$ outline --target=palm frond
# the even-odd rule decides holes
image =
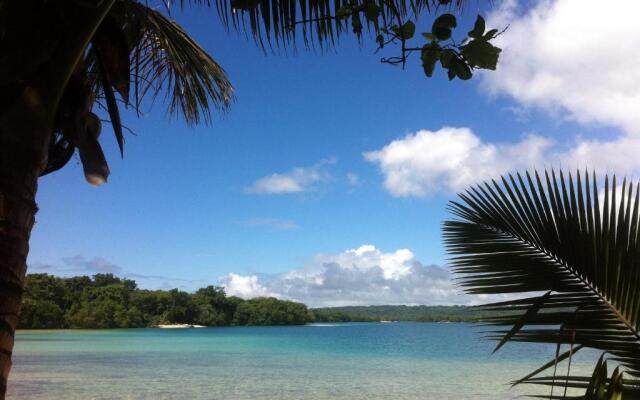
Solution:
[[[143,98],[148,95],[154,98],[163,92],[167,96],[169,114],[180,114],[189,125],[211,121],[211,110],[226,111],[233,99],[233,89],[224,69],[175,22],[158,11],[132,0],[123,0],[114,7],[111,14],[121,22],[130,47],[130,58],[135,108],[139,108]]]
[[[207,123],[211,121],[211,110],[227,111],[233,98],[233,90],[224,70],[176,23],[159,12],[133,0],[120,0],[113,6],[97,30],[65,89],[56,113],[56,122],[49,147],[49,161],[42,175],[61,169],[69,160],[77,147],[80,151],[81,158],[87,179],[91,184],[99,184],[105,181],[108,174],[108,166],[95,132],[88,132],[87,127],[93,116],[91,111],[96,105],[108,111],[121,155],[124,147],[123,127],[115,91],[119,93],[124,104],[129,105],[129,96],[131,83],[135,97],[134,109],[139,113],[142,101],[145,97],[155,98],[164,92],[168,101],[168,113],[181,115],[188,124]]]
[[[449,209],[457,218],[445,222],[442,230],[454,272],[459,275],[461,285],[469,294],[515,294],[529,296],[480,307],[489,310],[509,310],[514,312],[481,321],[496,330],[488,332],[488,338],[499,341],[498,348],[505,342],[531,342],[570,346],[572,351],[563,354],[563,360],[582,347],[597,349],[610,355],[609,360],[620,366],[617,373],[600,381],[604,386],[618,385],[628,394],[640,397],[640,387],[630,384],[622,385],[623,377],[640,377],[640,235],[640,187],[624,181],[619,190],[616,178],[605,177],[604,187],[601,192],[594,173],[591,181],[588,174],[566,175],[552,170],[541,175],[537,172],[511,175],[473,187],[460,194],[461,201],[450,203]],[[547,365],[515,383],[533,383],[587,389],[593,377],[535,377],[552,364]]]
[[[67,141],[61,131],[58,130],[51,133],[48,149],[47,165],[46,166],[41,173],[40,176],[45,176],[60,169],[66,165],[73,155],[75,148],[69,141]]]
[[[251,34],[255,41],[262,46],[280,45],[287,46],[294,45],[299,35],[306,46],[318,44],[321,48],[331,47],[341,35],[352,30],[345,19],[337,18],[337,11],[345,7],[353,9],[361,8],[368,4],[375,4],[380,11],[380,23],[368,23],[367,27],[373,30],[390,22],[395,23],[410,17],[416,18],[424,11],[458,9],[462,8],[464,0],[447,1],[433,0],[182,0],[178,3],[182,7],[189,5],[214,6],[222,22],[227,28]]]

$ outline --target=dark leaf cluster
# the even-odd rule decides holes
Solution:
[[[450,14],[446,14],[439,17],[434,21],[431,32],[424,32],[422,36],[431,41],[422,47],[421,52],[422,65],[426,76],[432,77],[437,62],[439,61],[442,67],[447,70],[448,78],[451,80],[457,77],[462,80],[467,80],[472,77],[474,69],[482,69],[495,70],[501,49],[489,42],[499,33],[494,29],[485,33],[485,22],[482,16],[477,17],[473,30],[468,33],[468,37],[459,45],[452,43],[445,43],[452,38],[452,31],[457,25],[456,18]]]

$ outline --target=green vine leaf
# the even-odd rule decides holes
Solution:
[[[451,59],[455,56],[455,52],[450,49],[446,49],[441,52],[440,57],[440,61],[443,68],[448,69],[449,69],[451,63]]]
[[[478,15],[474,25],[474,29],[468,33],[468,36],[472,38],[480,38],[483,36],[485,29],[485,21],[483,17],[479,15]]]
[[[421,58],[424,71],[427,77],[432,77],[435,68],[436,62],[440,59],[441,51],[441,47],[437,43],[433,42],[428,44],[424,45],[421,51]]]
[[[474,39],[462,48],[461,54],[471,67],[484,69],[495,70],[497,65],[498,60],[501,49],[495,46],[483,39]]]
[[[394,33],[397,36],[401,39],[406,40],[410,39],[414,36],[416,27],[412,21],[409,21],[399,27],[396,25],[391,26],[391,29]]]
[[[444,14],[436,18],[432,26],[432,33],[440,40],[446,40],[450,38],[452,34],[452,29],[457,26],[457,22],[455,17],[451,14]]]

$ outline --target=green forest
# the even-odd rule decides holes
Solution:
[[[97,274],[93,276],[59,277],[47,274],[29,274],[27,278],[19,328],[24,329],[43,329],[76,328],[95,329],[152,327],[161,324],[177,323],[210,326],[281,325],[299,325],[314,322],[374,322],[384,320],[426,322],[467,322],[483,316],[478,311],[473,312],[462,306],[359,306],[310,309],[302,303],[262,297],[246,300],[233,296],[227,296],[222,287],[208,286],[191,293],[176,289],[168,290],[147,290],[139,288],[134,280],[117,277],[111,274]]]
[[[151,327],[159,324],[176,323],[212,326],[247,325],[297,325],[313,322],[313,316],[305,304],[271,298],[258,298],[246,300],[233,296],[227,296],[222,288],[213,286],[204,287],[191,294],[177,289],[165,291],[140,289],[134,280],[120,278],[110,274],[97,274],[92,277],[84,276],[65,278],[44,274],[31,274],[27,276],[19,329],[87,328],[128,328]]]
[[[354,306],[323,308],[312,309],[315,322],[359,322],[392,321],[437,322],[471,322],[487,316],[497,314],[478,311],[464,306],[429,306],[421,305],[417,306],[395,305],[382,305],[378,306]]]

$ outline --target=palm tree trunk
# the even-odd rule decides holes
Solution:
[[[0,400],[5,398],[8,377],[11,367],[11,358],[14,342],[14,334],[18,321],[26,271],[26,263],[29,247],[29,240],[37,209],[35,201],[38,176],[45,166],[51,122],[50,113],[28,87],[12,106],[0,114]]]
[[[72,72],[102,20],[116,0],[97,1],[95,6],[84,5],[79,2],[53,2],[42,0],[4,2],[0,1],[0,25],[2,29],[0,37],[0,50],[11,55],[0,59],[0,71],[11,71],[0,78],[0,189],[0,400],[5,399],[14,343],[14,334],[18,323],[26,270],[26,263],[29,247],[29,240],[37,209],[35,201],[38,177],[46,165],[49,137],[53,128],[53,123],[59,100]],[[24,65],[24,60],[34,60],[34,65]]]
[[[0,400],[4,399],[11,365],[11,358],[14,342],[14,334],[18,322],[26,269],[26,263],[29,247],[29,239],[37,210],[35,199],[38,177],[46,159],[46,142],[48,136],[42,125],[37,123],[37,114],[25,114],[23,109],[17,108],[0,118]],[[21,125],[24,131],[13,129]],[[30,123],[24,120],[31,117]],[[24,139],[19,141],[15,138]]]
[[[26,268],[26,261],[29,248],[29,239],[36,211],[35,197],[39,168],[32,166],[21,166],[17,169],[15,164],[6,162],[11,159],[10,149],[2,148],[0,152],[0,324],[0,399],[4,399],[8,377],[11,366],[11,358],[14,342],[14,335],[18,322]]]

